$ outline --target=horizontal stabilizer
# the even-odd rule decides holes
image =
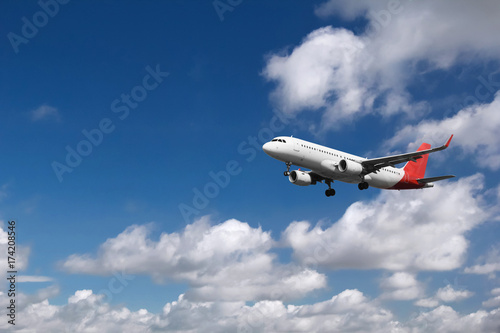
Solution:
[[[454,175],[447,175],[445,176],[434,177],[418,179],[417,178],[417,182],[421,184],[426,184],[432,182],[443,180],[455,177]]]

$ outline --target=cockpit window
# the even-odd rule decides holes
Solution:
[[[287,142],[283,139],[282,139],[274,138],[276,139],[272,139],[271,142],[280,142],[285,143]]]

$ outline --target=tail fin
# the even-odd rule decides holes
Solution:
[[[424,178],[425,176],[425,172],[429,154],[424,154],[420,159],[413,161],[409,161],[403,168],[406,173],[417,178]],[[423,150],[430,149],[431,145],[427,143],[422,143],[422,144],[417,151],[421,151]]]

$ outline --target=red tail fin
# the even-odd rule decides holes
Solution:
[[[429,154],[425,154],[419,159],[414,162],[415,161],[409,161],[404,167],[404,171],[411,176],[412,176],[418,179],[419,178],[424,178],[425,176],[425,172]],[[423,150],[430,149],[431,145],[427,143],[423,143],[419,148],[417,151],[421,151]]]

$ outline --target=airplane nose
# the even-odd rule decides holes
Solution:
[[[270,142],[265,143],[262,147],[263,151],[267,154],[269,154],[271,150],[271,149],[270,145],[271,146]]]

